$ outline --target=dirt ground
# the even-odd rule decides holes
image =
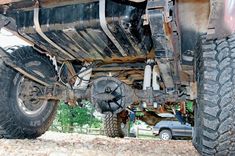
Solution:
[[[130,138],[121,139],[117,138],[109,138],[102,136],[98,136],[75,134],[68,134],[51,132],[47,132],[41,137],[35,140],[12,140],[0,139],[0,156],[13,156],[17,155],[22,156],[143,156],[194,156],[198,156],[198,154],[192,145],[191,141],[168,141],[150,140]]]

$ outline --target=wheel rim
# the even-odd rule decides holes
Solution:
[[[161,137],[163,141],[164,140],[169,140],[170,138],[169,134],[167,133],[162,133]]]
[[[43,95],[43,86],[40,85],[35,82],[23,77],[22,77],[19,82],[17,86],[17,103],[20,110],[24,115],[33,117],[39,114],[45,109],[47,104],[47,100],[40,100],[38,97]]]

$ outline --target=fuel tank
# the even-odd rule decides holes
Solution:
[[[149,27],[143,25],[143,15],[145,11],[146,3],[139,3],[137,4],[124,1],[120,3],[120,1],[115,2],[115,0],[107,0],[104,4],[104,11],[101,10],[100,1],[77,2],[77,3],[59,7],[61,6],[51,8],[47,7],[40,7],[38,18],[42,32],[51,40],[64,50],[70,54],[76,59],[83,60],[83,59],[102,60],[109,58],[130,57],[146,56],[152,47],[152,43],[150,29]],[[52,45],[36,32],[34,23],[35,15],[33,8],[31,9],[22,9],[12,12],[10,16],[16,20],[19,34],[31,41],[40,47],[46,50],[61,60],[67,59],[69,58]],[[106,22],[107,30],[104,29],[101,24],[102,22]],[[103,19],[99,18],[102,16],[106,18]],[[112,33],[108,35],[107,31]],[[121,48],[124,51],[120,51]]]

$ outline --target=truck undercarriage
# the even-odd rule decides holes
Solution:
[[[99,112],[103,113],[115,118],[120,117],[122,122],[126,122],[127,114],[137,108],[144,112],[146,117],[142,120],[151,125],[155,125],[162,118],[159,114],[168,112],[175,115],[180,121],[189,122],[195,125],[194,145],[201,154],[232,153],[232,150],[225,148],[221,137],[226,135],[225,140],[230,143],[234,142],[225,134],[233,132],[233,128],[227,129],[223,126],[232,125],[234,118],[229,111],[234,104],[231,100],[233,91],[233,45],[235,25],[233,19],[235,5],[232,0],[219,1],[215,0],[100,0],[75,1],[69,0],[43,0],[37,1],[15,0],[1,0],[0,5],[0,28],[5,28],[29,43],[32,47],[19,47],[15,49],[0,49],[2,70],[1,83],[9,84],[4,78],[11,79],[8,87],[4,85],[7,93],[2,96],[16,98],[16,101],[9,102],[18,106],[17,113],[11,112],[13,123],[9,122],[6,126],[2,125],[4,132],[3,136],[9,138],[33,138],[39,136],[47,129],[55,111],[56,103],[62,99],[70,105],[76,105],[82,99],[89,99]],[[15,116],[19,115],[20,110],[26,116],[21,118],[28,121],[15,126],[20,130],[12,132],[16,120]],[[194,113],[187,109],[187,104],[194,102]],[[2,112],[12,108],[3,106]],[[112,119],[115,123],[120,120]],[[5,103],[4,98],[0,104]]]

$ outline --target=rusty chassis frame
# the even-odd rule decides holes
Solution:
[[[146,90],[141,90],[133,89],[124,83],[112,77],[102,77],[97,79],[93,82],[91,87],[86,90],[87,91],[73,89],[68,87],[64,86],[58,82],[51,82],[48,80],[46,80],[36,73],[27,68],[23,65],[14,61],[14,59],[9,53],[2,49],[0,49],[0,54],[1,58],[6,65],[12,68],[20,73],[26,77],[44,86],[45,86],[44,93],[46,94],[38,98],[40,99],[53,100],[62,100],[66,101],[70,105],[76,105],[76,101],[79,99],[88,99],[92,101],[96,106],[96,107],[100,107],[99,102],[102,101],[111,101],[117,98],[109,93],[99,93],[97,94],[94,90],[94,86],[102,80],[110,80],[119,83],[120,87],[122,87],[123,93],[123,98],[122,103],[118,104],[119,108],[118,110],[106,110],[114,113],[118,113],[132,104],[139,101],[146,102],[150,107],[154,101],[160,104],[167,102],[179,102],[185,100],[185,97],[178,97],[178,94],[174,93],[168,94],[163,91],[155,91],[150,88]],[[101,113],[107,113],[100,108],[97,108]],[[71,75],[76,74],[75,71],[71,71]],[[72,65],[68,62],[69,66]]]

